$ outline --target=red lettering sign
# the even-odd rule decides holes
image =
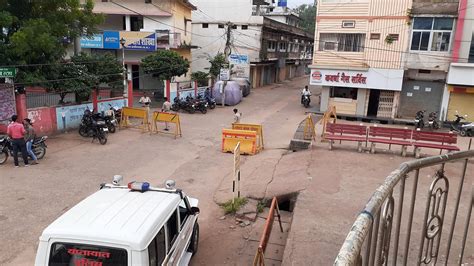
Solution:
[[[354,76],[351,76],[347,75],[343,72],[341,73],[337,73],[337,75],[325,75],[325,80],[328,82],[341,82],[345,83],[362,84],[366,84],[367,80],[367,77],[364,77],[364,75],[359,73]]]

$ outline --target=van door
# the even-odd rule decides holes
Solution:
[[[168,228],[171,229],[167,232],[170,232],[169,237],[172,241],[170,246],[171,246],[169,257],[168,265],[178,265],[183,256],[186,252],[193,232],[193,226],[195,222],[196,216],[194,215],[190,215],[188,210],[184,206],[184,202],[177,208],[176,215],[176,224],[179,231],[177,235],[173,235],[175,231],[173,231],[173,227],[175,221],[173,217],[175,214],[171,216],[167,223]]]

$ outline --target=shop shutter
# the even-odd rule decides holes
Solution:
[[[455,119],[455,114],[457,110],[461,116],[462,115],[468,114],[467,121],[474,121],[474,94],[472,93],[451,93],[450,96],[448,108],[448,113],[447,120],[451,121]]]

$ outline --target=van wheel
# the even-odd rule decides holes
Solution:
[[[189,246],[188,251],[193,253],[193,257],[197,252],[198,251],[199,237],[199,224],[196,222],[195,226],[194,224],[193,234],[191,238],[191,242]]]

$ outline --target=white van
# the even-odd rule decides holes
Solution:
[[[174,181],[167,181],[166,188],[158,188],[152,187],[146,182],[132,182],[125,186],[120,185],[121,176],[115,176],[113,184],[102,184],[100,190],[85,199],[61,216],[45,229],[40,237],[35,263],[36,266],[48,265],[53,266],[66,266],[151,265],[188,265],[192,255],[196,253],[198,248],[199,234],[197,199],[189,198],[180,190],[174,188]]]

